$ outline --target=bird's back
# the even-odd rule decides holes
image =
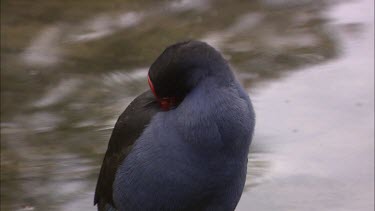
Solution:
[[[117,206],[122,210],[233,210],[237,204],[242,192],[246,176],[247,156],[254,123],[254,116],[250,102],[240,94],[241,90],[235,85],[227,87],[216,87],[212,88],[209,82],[201,83],[203,85],[187,96],[178,108],[171,111],[158,113],[153,119],[148,127],[137,141],[132,150],[118,170],[114,185],[114,199]]]
[[[149,85],[154,96],[150,95],[150,91],[136,98],[121,116],[115,126],[103,163],[98,182],[95,198],[95,203],[99,204],[99,210],[114,208],[122,210],[234,210],[242,193],[246,177],[247,157],[255,123],[253,108],[248,96],[235,78],[229,66],[220,53],[205,43],[197,41],[188,41],[170,46],[162,53],[150,67],[148,78]]]

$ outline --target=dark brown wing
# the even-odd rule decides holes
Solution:
[[[120,116],[113,130],[101,168],[95,192],[94,205],[98,203],[98,210],[105,210],[105,207],[109,205],[115,207],[112,196],[113,191],[113,187],[112,187],[118,167],[131,150],[132,147],[135,142],[142,133],[149,123],[151,119],[160,109],[160,108],[156,100],[151,91],[146,91],[135,99]]]

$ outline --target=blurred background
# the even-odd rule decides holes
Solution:
[[[251,96],[257,115],[256,131],[249,158],[247,184],[237,210],[339,210],[374,210],[374,0],[256,0],[252,1],[198,0],[116,0],[102,1],[80,0],[76,1],[42,0],[1,0],[1,210],[93,210],[93,196],[99,170],[113,126],[119,115],[136,96],[148,88],[146,75],[150,65],[165,47],[178,41],[196,39],[205,41],[222,52]]]

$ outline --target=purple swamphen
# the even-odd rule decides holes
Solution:
[[[98,210],[125,210],[129,211],[156,210],[234,210],[241,196],[246,178],[249,147],[251,142],[255,123],[255,116],[251,102],[247,94],[236,79],[228,64],[219,52],[204,42],[196,41],[188,41],[169,46],[156,60],[149,69],[148,80],[151,89],[138,96],[126,109],[120,116],[113,130],[103,162],[96,188],[94,203],[98,205]]]

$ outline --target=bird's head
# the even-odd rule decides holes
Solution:
[[[158,100],[163,110],[168,110],[176,105],[183,100],[188,93],[195,88],[200,81],[207,77],[215,75],[223,77],[230,71],[226,62],[218,51],[204,42],[196,41],[188,41],[186,42],[178,43],[167,47],[151,66],[148,75],[148,81],[151,89]]]

